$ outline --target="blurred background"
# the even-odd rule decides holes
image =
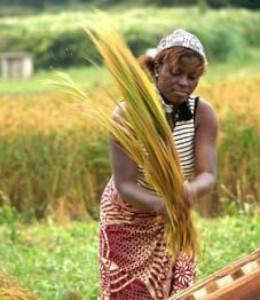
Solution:
[[[93,11],[94,7],[103,10],[111,17],[131,50],[136,57],[155,47],[161,38],[176,28],[183,28],[196,34],[204,44],[209,62],[208,69],[195,93],[211,102],[215,108],[219,119],[220,131],[218,142],[218,180],[214,194],[197,204],[195,216],[201,236],[202,254],[197,277],[202,278],[237,258],[247,254],[260,246],[259,208],[260,204],[259,172],[260,142],[260,58],[260,2],[256,0],[134,0],[130,1],[102,0],[54,0],[0,0],[0,48],[1,68],[0,91],[0,272],[17,278],[21,285],[30,290],[40,299],[96,299],[98,288],[97,246],[98,242],[98,209],[101,193],[110,175],[107,138],[100,128],[70,112],[63,101],[65,96],[45,81],[53,79],[56,71],[65,72],[93,97],[93,104],[106,101],[105,89],[113,92],[113,83],[94,47],[81,27],[87,22],[98,22]]]

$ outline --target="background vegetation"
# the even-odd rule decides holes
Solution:
[[[0,272],[16,277],[20,284],[32,291],[41,299],[48,300],[96,299],[98,292],[98,222],[98,202],[104,186],[110,175],[110,170],[106,136],[103,132],[73,112],[72,108],[64,104],[64,96],[44,81],[53,78],[52,69],[65,69],[81,87],[91,92],[93,96],[93,105],[98,101],[106,101],[104,88],[113,93],[111,78],[102,66],[100,72],[88,64],[86,57],[98,59],[94,49],[79,28],[79,24],[93,21],[92,11],[86,3],[67,1],[67,6],[54,6],[46,1],[32,1],[38,8],[31,5],[22,10],[19,5],[23,0],[11,2],[16,6],[4,6],[5,1],[0,2],[0,15],[8,11],[18,15],[0,18],[0,51],[33,51],[36,65],[36,75],[30,79],[22,81],[10,81],[0,80]],[[259,11],[229,8],[214,10],[208,9],[209,1],[200,1],[199,7],[173,8],[152,7],[149,0],[145,7],[127,7],[123,2],[118,6],[110,7],[106,1],[100,1],[100,6],[106,3],[108,12],[119,26],[129,45],[136,55],[143,53],[150,47],[154,47],[161,37],[176,27],[183,27],[198,34],[204,42],[210,60],[208,71],[196,92],[215,106],[221,127],[218,143],[218,183],[214,194],[205,202],[199,203],[195,217],[200,237],[202,251],[199,258],[198,279],[205,277],[220,268],[260,247],[259,203],[260,199],[259,178],[260,129],[259,106],[260,89],[259,32]],[[210,1],[210,6],[219,7],[233,1]],[[214,214],[217,219],[204,219],[202,215],[208,216]],[[240,1],[250,6],[258,1]],[[160,5],[167,5],[167,1],[156,1]],[[194,1],[186,1],[188,6]]]
[[[232,58],[240,59],[248,55],[248,47],[260,47],[260,11],[225,9],[216,11],[210,10],[201,11],[198,7],[172,9],[166,8],[160,9],[149,6],[144,8],[140,7],[126,10],[122,8],[111,8],[109,12],[122,33],[133,53],[137,56],[144,53],[149,48],[154,48],[162,36],[169,33],[175,28],[183,27],[199,36],[205,46],[210,61],[219,62],[224,62]],[[81,27],[84,23],[98,21],[93,19],[93,10],[87,6],[81,6],[79,10],[57,11],[28,16],[12,17],[0,17],[0,52],[15,51],[24,51],[33,54],[36,68],[68,67],[74,65],[80,66],[85,65],[90,60],[99,61],[96,51],[92,44],[87,38]]]
[[[91,121],[79,118],[73,111],[71,107],[64,105],[64,95],[50,90],[35,95],[35,83],[41,90],[43,83],[34,79],[34,85],[26,82],[20,84],[20,90],[16,86],[16,94],[8,93],[8,83],[3,84],[6,94],[1,96],[0,109],[0,189],[2,193],[2,202],[12,204],[20,211],[26,212],[28,216],[36,216],[41,218],[62,207],[66,202],[70,203],[66,209],[70,212],[72,218],[81,218],[88,214],[96,218],[97,203],[105,183],[110,175],[110,171],[106,135],[99,129],[94,127]],[[202,81],[197,92],[202,97],[210,100],[216,109],[220,124],[220,132],[218,144],[218,180],[213,200],[206,203],[214,203],[214,207],[205,208],[205,204],[201,204],[204,210],[218,215],[224,207],[232,211],[237,208],[244,210],[244,202],[254,207],[259,204],[259,113],[259,77],[253,73],[260,67],[253,58],[240,72],[235,67],[233,75],[223,77],[223,72],[220,65],[210,67],[212,68]],[[92,87],[88,84],[88,90],[92,90],[93,102],[106,101],[106,92],[101,87],[99,81],[101,77],[98,71],[90,73],[82,69],[78,71],[82,76],[80,83],[84,88],[87,75],[91,76]],[[107,80],[104,86],[112,92],[111,81]],[[22,90],[23,84],[26,92],[32,89],[33,94],[27,94]],[[102,77],[105,81],[108,75],[105,71]],[[10,82],[9,90],[13,89],[14,82]],[[112,111],[113,107],[106,107]],[[72,76],[76,70],[71,71]],[[46,83],[46,88],[51,88]],[[51,77],[51,73],[45,75]]]
[[[151,0],[140,0],[134,3],[135,5],[139,3],[139,5],[157,5],[158,7],[163,6],[177,6],[204,5],[213,8],[217,8],[229,6],[234,7],[241,7],[255,9],[260,7],[259,1],[255,0],[185,0],[181,1],[175,0],[157,0],[159,1]],[[71,4],[75,5],[75,3],[82,3],[94,5],[94,6],[107,5],[107,6],[116,5],[120,3],[125,5],[130,4],[125,0],[120,1],[118,0],[58,0],[1,0],[0,5],[7,5],[5,4],[11,5],[18,6],[24,5],[29,7],[38,8],[44,8],[50,5],[59,5],[63,6],[67,4]]]
[[[99,288],[98,273],[98,225],[93,222],[69,222],[59,226],[50,219],[40,223],[24,224],[17,214],[8,208],[1,208],[0,213],[0,272],[19,278],[19,284],[33,292],[39,299],[46,300],[93,300],[97,298]],[[243,214],[238,216],[229,216],[219,219],[202,219],[195,215],[197,227],[200,234],[201,248],[197,273],[197,281],[240,258],[252,252],[260,246],[259,241],[260,225],[257,214]]]

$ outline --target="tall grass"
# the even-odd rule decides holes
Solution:
[[[28,99],[26,96],[2,99],[0,113],[0,149],[0,163],[1,173],[0,188],[7,202],[29,214],[41,217],[47,214],[57,215],[55,210],[65,209],[63,203],[68,203],[67,212],[73,218],[85,217],[87,213],[95,216],[96,203],[103,187],[103,181],[109,174],[109,166],[107,158],[107,146],[106,139],[98,128],[93,129],[91,125],[83,122],[76,116],[71,115],[66,107],[61,107],[55,95],[33,97]]]
[[[25,289],[20,287],[16,282],[14,279],[12,279],[7,275],[3,273],[0,273],[0,299],[5,300],[11,299],[30,300],[36,300],[36,299],[30,292]]]
[[[224,204],[242,210],[246,209],[246,203],[254,206],[260,204],[260,189],[259,185],[260,179],[260,173],[259,169],[260,161],[260,108],[257,102],[260,96],[260,78],[253,79],[231,79],[217,82],[213,84],[201,86],[198,93],[203,95],[211,101],[216,109],[220,125],[220,130],[218,148],[218,178],[216,190],[217,196]]]

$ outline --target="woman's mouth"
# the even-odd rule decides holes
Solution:
[[[185,97],[189,94],[185,91],[179,90],[173,90],[173,94],[175,94],[177,96],[181,97]]]

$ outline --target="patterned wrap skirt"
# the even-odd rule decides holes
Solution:
[[[100,286],[100,293],[99,300],[163,300],[191,285],[195,277],[196,260],[187,256],[183,253],[179,253],[174,263],[170,255],[166,250],[165,237],[165,222],[162,217],[154,213],[140,212],[128,203],[123,200],[116,189],[112,178],[107,185],[103,193],[101,201],[100,222],[100,246],[99,250]]]

